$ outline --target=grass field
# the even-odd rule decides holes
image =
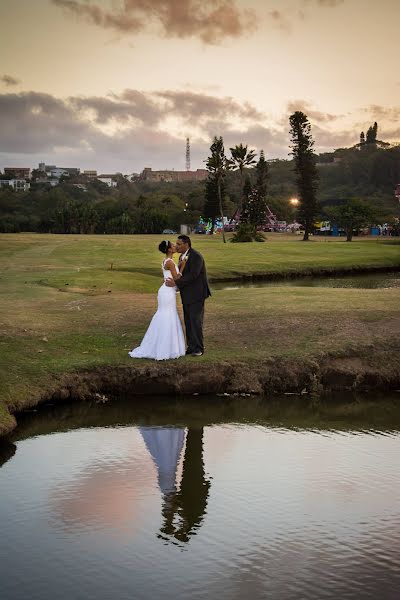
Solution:
[[[21,408],[57,375],[77,369],[101,365],[137,364],[127,356],[128,350],[138,344],[156,307],[156,292],[161,282],[160,264],[163,256],[156,249],[163,236],[65,236],[28,234],[4,235],[0,236],[0,368],[0,422],[7,418],[6,406]],[[394,343],[400,332],[400,289],[365,290],[276,286],[272,288],[216,291],[207,302],[205,331],[207,352],[199,361],[237,360],[258,361],[270,356],[309,357]],[[281,236],[271,234],[266,243],[223,245],[220,239],[195,235],[193,243],[205,256],[210,280],[239,277],[251,274],[292,273],[330,269],[400,267],[400,246],[393,240],[386,241],[361,239],[348,244],[342,239],[317,239],[305,244],[295,236]]]

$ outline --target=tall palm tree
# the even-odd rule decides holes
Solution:
[[[245,167],[250,167],[257,163],[255,159],[257,153],[253,150],[248,150],[248,145],[245,146],[241,143],[230,149],[231,154],[231,158],[229,161],[230,167],[233,171],[239,169],[240,173],[240,200],[239,209],[241,210],[242,206],[243,196],[243,185],[244,171]]]

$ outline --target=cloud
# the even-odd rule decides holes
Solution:
[[[274,9],[276,10],[269,11],[268,15],[275,26],[279,29],[287,33],[289,33],[293,30],[289,19],[281,11]]]
[[[341,114],[337,115],[330,113],[319,111],[312,107],[310,103],[304,100],[295,100],[289,102],[287,106],[287,113],[284,118],[287,121],[290,115],[296,111],[301,111],[305,113],[309,118],[311,120],[321,123],[331,123],[343,117]]]
[[[322,8],[334,8],[342,4],[344,4],[345,0],[303,0],[303,5],[308,5],[312,4]]]
[[[19,155],[31,164],[35,155],[53,163],[69,161],[87,167],[94,164],[104,170],[117,169],[126,172],[139,171],[145,166],[156,168],[184,168],[185,136],[190,135],[192,143],[192,163],[200,168],[207,154],[212,135],[209,130],[209,121],[214,119],[215,133],[222,134],[239,122],[252,127],[264,116],[248,102],[240,103],[230,98],[220,98],[204,94],[184,91],[162,90],[151,93],[128,89],[118,95],[114,94],[106,97],[84,96],[61,99],[50,95],[34,92],[0,95],[0,128],[3,134],[0,140],[0,151],[4,156]],[[172,117],[175,123],[173,130],[168,122]]]
[[[396,122],[400,120],[400,106],[393,106],[391,107],[373,104],[363,108],[362,111],[367,113],[371,119],[377,120],[382,119],[388,120]]]
[[[22,152],[26,153],[46,151],[53,151],[56,146],[76,147],[94,130],[89,123],[82,121],[64,101],[47,94],[31,92],[17,94],[6,94],[0,95],[0,129],[2,133],[0,140],[0,151],[14,153]]]
[[[1,75],[0,79],[5,85],[9,87],[18,85],[20,82],[21,84],[20,80],[12,76],[6,74],[2,76]]]
[[[185,137],[190,136],[193,168],[202,168],[214,135],[223,135],[226,149],[241,142],[258,151],[263,148],[268,158],[288,158],[289,147],[289,115],[295,110],[303,110],[310,117],[316,151],[329,151],[336,147],[350,146],[357,142],[360,130],[358,110],[352,123],[349,114],[344,120],[346,124],[339,125],[341,116],[318,110],[309,103],[299,100],[289,102],[283,118],[275,121],[248,102],[239,102],[232,98],[179,90],[161,90],[149,92],[126,88],[123,92],[105,97],[89,96],[58,98],[48,94],[33,92],[0,94],[0,161],[4,167],[11,163],[34,166],[41,160],[51,164],[129,173],[141,171],[146,165],[156,169],[168,168],[185,169]],[[394,140],[400,136],[398,125],[391,117],[395,114],[399,115],[399,109],[380,107],[382,116],[378,122],[383,139]],[[379,106],[367,107],[376,114]]]
[[[335,7],[340,5],[344,3],[344,0],[317,0],[317,5],[323,7]]]
[[[171,114],[178,115],[182,118],[190,122],[194,119],[200,120],[212,116],[222,118],[228,115],[234,115],[243,119],[258,120],[264,118],[264,115],[248,102],[241,104],[230,97],[225,97],[221,98],[205,94],[185,91],[163,91],[156,94],[169,103],[168,109]]]
[[[116,31],[121,34],[136,34],[148,30],[151,25],[157,24],[163,36],[169,38],[198,38],[206,44],[219,44],[226,38],[237,38],[245,35],[255,30],[257,24],[255,12],[249,9],[239,9],[234,1],[226,0],[126,0],[120,5],[112,4],[109,10],[97,3],[80,0],[51,0],[53,4],[72,14],[98,26]]]

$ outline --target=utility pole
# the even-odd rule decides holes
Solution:
[[[189,138],[186,138],[186,171],[190,171],[190,142]]]

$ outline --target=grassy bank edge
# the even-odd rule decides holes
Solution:
[[[155,395],[177,396],[217,394],[247,394],[269,396],[276,394],[311,394],[315,396],[332,391],[351,391],[358,392],[400,390],[400,345],[393,340],[391,344],[351,350],[318,357],[287,357],[279,356],[259,361],[252,359],[232,361],[220,360],[209,361],[204,357],[196,362],[185,358],[180,361],[145,361],[132,365],[102,364],[89,369],[75,369],[58,376],[52,376],[41,381],[36,391],[14,403],[10,410],[0,403],[0,438],[7,435],[17,427],[17,420],[13,414],[28,408],[33,408],[47,401],[57,402],[91,400],[100,401],[114,395],[143,396]]]

